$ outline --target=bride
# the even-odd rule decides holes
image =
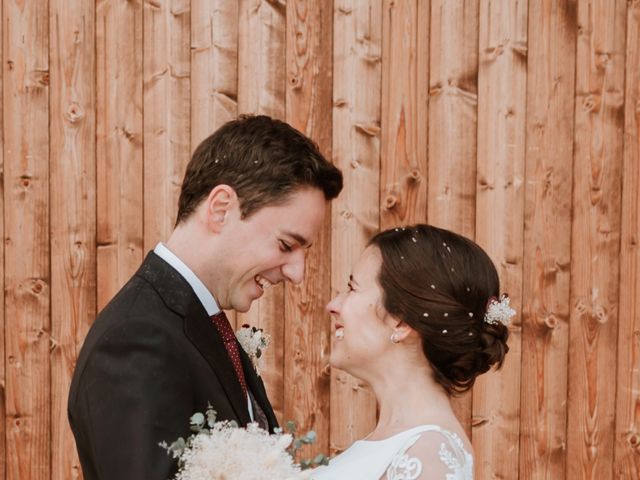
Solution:
[[[385,230],[374,237],[357,262],[348,283],[348,290],[335,298],[326,306],[332,317],[335,331],[330,361],[333,367],[342,369],[370,384],[376,396],[379,408],[379,419],[375,428],[366,439],[358,441],[324,467],[317,468],[311,476],[315,480],[403,480],[426,479],[465,480],[473,478],[473,458],[471,444],[453,411],[450,401],[451,395],[471,388],[477,376],[488,371],[492,365],[501,366],[507,351],[508,323],[515,313],[509,306],[508,296],[499,297],[499,281],[496,269],[486,253],[472,241],[449,231],[426,225]]]

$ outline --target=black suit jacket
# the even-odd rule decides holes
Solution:
[[[157,443],[164,441],[168,443],[190,434],[189,419],[194,412],[204,412],[209,403],[216,410],[218,419],[234,420],[245,426],[250,420],[247,403],[222,340],[192,288],[180,274],[151,251],[138,271],[97,317],[86,338],[78,359],[71,386],[68,407],[69,420],[74,434],[85,480],[166,480],[176,472],[176,463]],[[278,425],[263,385],[243,350],[239,347],[248,386],[267,416],[271,430]]]

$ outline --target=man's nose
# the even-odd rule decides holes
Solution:
[[[282,267],[282,272],[286,279],[291,282],[295,284],[301,283],[304,277],[305,269],[305,253],[301,248],[295,252],[293,252],[291,257],[287,263]]]

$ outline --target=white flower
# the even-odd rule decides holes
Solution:
[[[255,327],[251,327],[248,325],[244,325],[236,332],[236,336],[242,348],[246,352],[259,376],[262,365],[263,354],[270,342],[270,336],[263,333],[263,330]]]
[[[500,300],[493,298],[490,300],[484,317],[484,321],[489,324],[495,325],[501,323],[507,327],[510,323],[512,317],[516,315],[516,311],[510,307],[510,298],[504,294],[500,298]]]

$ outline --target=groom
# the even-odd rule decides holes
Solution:
[[[217,418],[233,420],[244,426],[253,419],[271,431],[278,425],[262,382],[234,335],[222,309],[246,312],[268,287],[283,281],[298,283],[303,280],[305,249],[311,245],[322,224],[327,203],[338,195],[342,187],[342,173],[327,161],[309,139],[285,123],[263,116],[246,116],[226,124],[198,146],[187,168],[180,195],[176,227],[166,243],[159,243],[130,280],[97,317],[86,338],[75,369],[69,397],[68,413],[86,480],[166,480],[176,472],[176,464],[158,444],[189,435],[189,417],[195,412],[204,412],[209,403],[217,413]]]

